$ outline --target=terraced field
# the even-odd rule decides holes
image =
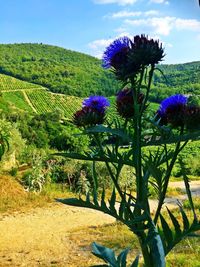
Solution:
[[[36,84],[31,83],[17,79],[8,75],[6,75],[0,74],[0,92],[5,91],[15,90],[19,90],[26,89],[26,90],[31,89],[40,89],[45,88],[41,86]]]
[[[77,97],[72,96],[68,96],[61,94],[57,94],[49,92],[45,90],[31,90],[26,92],[28,97],[30,100],[33,106],[37,111],[39,113],[44,113],[59,109],[63,111],[66,117],[71,117],[72,114],[81,107],[81,105],[82,99]]]
[[[0,74],[0,92],[4,101],[4,106],[6,102],[6,104],[14,108],[30,112],[40,113],[44,113],[59,109],[62,110],[67,118],[71,117],[74,112],[81,107],[82,99],[77,97],[51,93],[48,89],[39,85],[34,84],[23,81],[20,80],[7,75]],[[0,103],[0,109],[3,109],[2,103]]]
[[[62,94],[58,94],[50,92],[47,88],[20,80],[7,75],[0,74],[0,93],[2,94],[2,98],[4,102],[0,101],[0,109],[8,109],[8,106],[14,109],[21,110],[32,113],[36,113],[40,114],[48,112],[55,111],[59,109],[63,112],[66,118],[70,118],[77,110],[81,108],[82,98],[77,97],[73,96],[69,96]],[[115,106],[115,97],[109,97],[110,105],[108,113],[108,118],[112,120],[117,114]],[[152,103],[151,109],[155,110],[159,105]]]

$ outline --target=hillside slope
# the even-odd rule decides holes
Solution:
[[[53,92],[62,93],[69,95],[80,96],[87,96],[93,94],[103,94],[107,96],[113,95],[118,91],[119,85],[110,71],[104,70],[101,66],[101,61],[91,56],[54,46],[41,44],[9,44],[8,45],[2,44],[0,46],[0,73],[10,75],[14,77],[47,87]]]
[[[6,112],[13,111],[25,111],[31,113],[36,113],[41,114],[58,110],[58,109],[62,111],[66,118],[70,118],[75,111],[81,107],[82,99],[78,97],[65,95],[63,94],[58,94],[50,92],[47,88],[31,83],[25,82],[7,75],[0,74],[0,90],[1,96],[0,105],[0,109]]]

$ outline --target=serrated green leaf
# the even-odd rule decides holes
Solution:
[[[182,216],[184,228],[184,231],[187,231],[188,230],[190,226],[189,221],[186,214],[183,209],[181,205],[182,204],[179,204],[179,208]]]
[[[88,133],[109,133],[120,137],[127,141],[131,141],[131,138],[121,129],[112,129],[112,128],[101,125],[96,125],[98,126],[95,126],[91,128],[85,130],[86,135]]]
[[[160,217],[162,228],[166,242],[167,242],[167,246],[170,247],[172,246],[173,242],[173,235],[171,230],[168,224],[162,215],[161,213],[160,216]]]
[[[93,244],[92,242],[92,253],[96,256],[102,259],[107,263],[108,263],[113,267],[118,267],[117,264],[117,263],[114,252],[112,249],[108,248],[94,242]]]
[[[169,144],[181,142],[185,141],[194,140],[199,140],[200,138],[200,131],[196,131],[196,132],[183,135],[176,136],[172,136],[169,138],[165,139],[160,136],[159,138],[159,136],[154,140],[147,141],[147,142],[142,145],[144,146],[151,146],[156,145],[154,146],[165,144]]]
[[[92,205],[91,203],[84,201],[81,199],[73,198],[69,198],[67,199],[56,199],[56,201],[60,202],[67,205],[81,207],[86,207],[90,208]]]
[[[119,209],[119,217],[122,217],[123,219],[123,216],[126,206],[125,202],[123,200],[120,202]]]
[[[110,209],[116,213],[115,205],[116,201],[116,195],[115,190],[114,188],[111,196],[111,197],[110,201],[109,199]]]
[[[87,192],[86,197],[86,202],[90,203],[90,194],[91,193]]]
[[[126,267],[126,265],[127,261],[126,263],[127,255],[130,249],[128,248],[124,250],[118,255],[117,260],[117,262],[119,266],[120,267]]]
[[[179,162],[181,169],[182,175],[185,185],[186,192],[187,194],[191,209],[192,209],[194,216],[195,220],[197,217],[195,211],[195,210],[194,206],[191,192],[190,188],[189,179],[186,173],[185,165],[184,164],[181,158],[179,158]]]
[[[133,263],[132,263],[130,267],[138,267],[139,261],[139,254],[135,259]]]
[[[106,208],[107,209],[106,203],[105,200],[105,190],[103,187],[101,198],[101,207],[105,209]]]
[[[180,225],[178,221],[169,209],[167,207],[167,210],[172,222],[175,229],[175,233],[176,237],[180,236],[182,232],[181,229]]]

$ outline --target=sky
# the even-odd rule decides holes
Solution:
[[[194,61],[200,61],[200,8],[198,4],[199,0],[0,0],[0,43],[41,43],[59,46],[68,49],[85,53],[100,58],[108,45],[117,38],[124,36],[128,36],[131,38],[136,35],[145,34],[152,38],[160,40],[164,46],[166,55],[163,63],[170,64],[182,63]]]

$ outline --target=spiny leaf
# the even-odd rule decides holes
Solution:
[[[132,263],[130,267],[138,267],[139,261],[139,254],[135,259],[133,263]]]
[[[124,201],[123,200],[120,202],[119,209],[119,217],[122,217],[123,219],[123,215],[125,211],[126,207],[126,205]]]
[[[172,222],[175,229],[175,233],[176,237],[180,236],[182,232],[181,231],[180,225],[178,221],[169,209],[167,207],[167,210]]]
[[[162,215],[163,214],[160,214],[160,218],[161,222],[164,235],[165,239],[167,243],[167,246],[171,247],[173,242],[173,235],[171,229],[170,229],[168,224]]]
[[[111,196],[111,199],[109,200],[110,208],[112,211],[116,212],[115,206],[116,200],[116,195],[115,190],[114,188]]]
[[[123,140],[131,141],[131,139],[123,130],[118,128],[119,129],[114,129],[107,127],[106,127],[102,125],[99,125],[95,126],[86,130],[85,131],[86,135],[88,133],[108,133],[119,136],[119,137],[123,138]]]
[[[194,206],[191,192],[190,188],[189,179],[187,175],[186,176],[186,171],[185,166],[182,159],[180,158],[179,157],[179,162],[181,169],[182,175],[184,180],[186,191],[190,205],[191,208],[193,212],[195,220],[197,217],[195,211],[195,210]]]
[[[96,256],[102,259],[107,263],[108,263],[113,267],[117,267],[117,263],[114,252],[109,248],[103,246],[94,242],[93,244],[92,242],[92,253]]]
[[[106,208],[107,209],[106,203],[105,200],[105,190],[103,187],[101,198],[101,206],[104,210]]]
[[[119,267],[126,267],[126,265],[127,261],[126,263],[127,255],[130,249],[128,248],[124,250],[118,255],[117,260],[118,265],[119,263]]]
[[[184,231],[187,231],[189,229],[190,225],[189,226],[189,221],[185,212],[183,209],[181,204],[179,202],[179,208],[182,216],[184,228]]]
[[[86,197],[86,202],[90,203],[90,194],[91,193],[87,192]]]

